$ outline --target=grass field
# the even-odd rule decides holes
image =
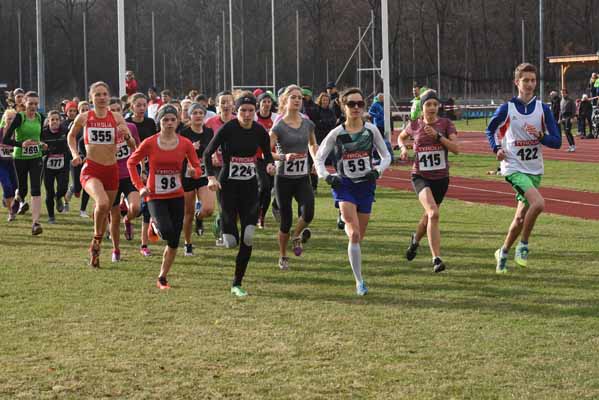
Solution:
[[[200,238],[195,258],[178,257],[169,278],[174,289],[160,293],[154,285],[160,262],[158,255],[145,260],[136,252],[137,240],[123,243],[123,263],[109,264],[109,247],[104,245],[101,271],[92,271],[84,264],[92,225],[76,216],[58,214],[58,225],[46,225],[43,235],[32,238],[25,217],[8,225],[3,211],[0,224],[2,257],[0,263],[0,325],[3,329],[0,344],[0,397],[10,399],[86,399],[90,398],[163,399],[546,399],[599,399],[599,351],[598,256],[599,223],[543,214],[531,241],[530,268],[515,270],[510,259],[510,275],[495,275],[493,253],[500,244],[514,209],[447,200],[442,209],[443,252],[449,271],[434,275],[425,241],[416,260],[408,264],[403,257],[407,242],[421,211],[412,193],[379,189],[367,239],[363,244],[364,274],[372,293],[362,299],[355,296],[353,279],[346,255],[346,237],[335,226],[336,213],[324,184],[319,192],[312,238],[303,257],[291,259],[290,272],[278,271],[273,219],[258,236],[244,285],[251,295],[245,301],[232,298],[228,291],[236,252],[215,248],[211,234]]]

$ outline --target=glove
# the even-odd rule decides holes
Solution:
[[[338,189],[342,184],[342,178],[337,175],[333,175],[331,174],[327,176],[325,180],[333,189]]]
[[[380,175],[378,171],[375,169],[373,169],[366,174],[365,177],[370,183],[375,183],[377,179],[378,179]]]

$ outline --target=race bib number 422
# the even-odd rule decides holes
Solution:
[[[101,128],[89,127],[88,130],[88,144],[115,144],[115,128]]]
[[[350,152],[343,154],[342,160],[343,166],[343,170],[345,175],[350,178],[360,178],[367,174],[367,173],[371,171],[371,167],[370,156],[368,152],[363,152],[358,151],[354,152]]]
[[[255,157],[231,157],[229,167],[229,179],[236,180],[248,180],[254,177],[256,173],[255,168]]]

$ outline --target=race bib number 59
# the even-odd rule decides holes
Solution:
[[[256,173],[255,168],[255,157],[231,157],[230,161],[229,170],[229,179],[238,180],[248,180],[254,177]]]
[[[358,151],[354,152],[350,152],[343,154],[342,160],[343,166],[343,170],[345,175],[350,178],[360,178],[367,174],[367,173],[371,171],[371,167],[370,156],[368,152],[363,152]]]

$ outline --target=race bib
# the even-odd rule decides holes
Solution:
[[[127,143],[123,142],[124,143],[120,143],[117,147],[117,151],[116,156],[117,160],[120,160],[125,159],[129,157],[131,153],[130,149]]]
[[[254,177],[256,173],[255,168],[255,157],[231,157],[230,161],[229,170],[229,179],[238,180],[248,180]]]
[[[28,156],[33,156],[38,154],[39,152],[39,146],[37,145],[32,145],[28,146],[22,147],[22,154]]]
[[[102,128],[88,127],[88,144],[115,144],[115,128]]]
[[[200,164],[202,172],[199,178],[197,179],[203,178],[207,176],[205,170],[206,172],[203,161],[202,160]],[[186,168],[185,174],[185,178],[195,179],[188,168]]]
[[[308,160],[306,155],[303,156],[284,161],[284,175],[289,176],[302,176],[307,175],[308,165]]]
[[[180,175],[175,173],[176,174],[155,174],[155,192],[158,194],[166,194],[178,191],[181,187]]]
[[[65,163],[64,155],[62,154],[49,154],[47,158],[46,165],[48,169],[56,170],[60,170],[64,167]]]
[[[344,175],[348,177],[353,179],[362,177],[371,171],[371,167],[370,158],[368,152],[357,151],[353,152],[350,152],[343,154],[342,159]]]
[[[432,171],[446,169],[447,164],[446,161],[445,150],[439,150],[435,151],[419,152],[418,155],[418,165],[419,171]]]
[[[525,162],[534,162],[539,159],[539,147],[537,146],[532,146],[528,147],[520,147],[516,153],[516,155],[520,161]]]
[[[12,158],[13,156],[13,148],[11,147],[5,146],[1,146],[0,149],[0,158]]]

